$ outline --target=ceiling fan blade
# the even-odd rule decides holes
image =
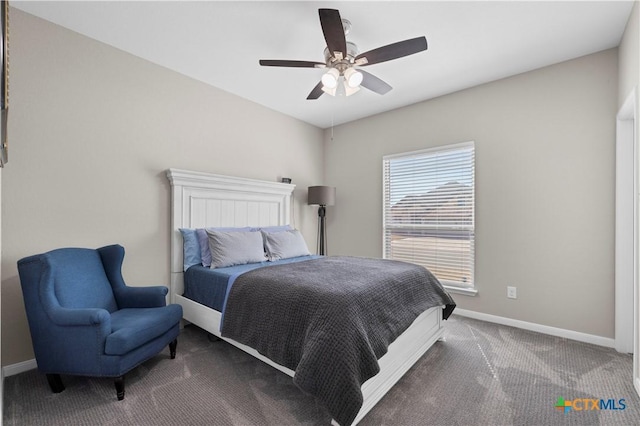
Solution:
[[[392,88],[391,86],[382,80],[375,76],[365,71],[360,69],[359,72],[363,74],[363,79],[361,83],[361,86],[381,95],[383,95],[390,91]]]
[[[324,92],[322,89],[323,85],[322,81],[320,81],[309,94],[307,97],[307,100],[314,100],[319,98]]]
[[[426,37],[423,36],[387,45],[358,55],[355,59],[355,63],[360,66],[375,64],[395,59],[414,54],[427,49],[427,42]]]
[[[332,57],[335,52],[341,52],[342,58],[346,58],[347,47],[346,46],[346,40],[342,20],[338,10],[332,9],[319,9],[319,14],[321,25],[327,46]]]
[[[259,60],[259,64],[262,66],[288,67],[324,68],[327,65],[324,63],[308,61],[288,60]]]

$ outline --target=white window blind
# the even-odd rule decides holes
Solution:
[[[470,142],[415,152],[388,156],[383,158],[384,194],[383,218],[384,258],[410,262],[426,267],[445,285],[472,289],[474,285],[474,173],[475,166],[474,143]]]

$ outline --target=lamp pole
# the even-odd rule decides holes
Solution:
[[[320,205],[318,209],[319,223],[318,255],[325,255],[326,242],[325,225],[326,205]]]

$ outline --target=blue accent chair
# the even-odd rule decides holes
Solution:
[[[63,392],[64,388],[60,375],[73,375],[114,378],[118,401],[124,399],[124,375],[143,362],[157,355],[165,346],[169,346],[171,359],[175,358],[182,307],[176,304],[166,305],[167,288],[162,286],[150,287],[127,287],[123,279],[121,269],[125,249],[118,244],[96,249],[64,248],[24,258],[18,261],[18,269],[35,356],[39,370],[46,375],[53,393]]]

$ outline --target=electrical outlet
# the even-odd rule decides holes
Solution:
[[[516,287],[510,286],[508,286],[507,289],[507,297],[512,299],[516,299],[517,298],[517,294]]]

